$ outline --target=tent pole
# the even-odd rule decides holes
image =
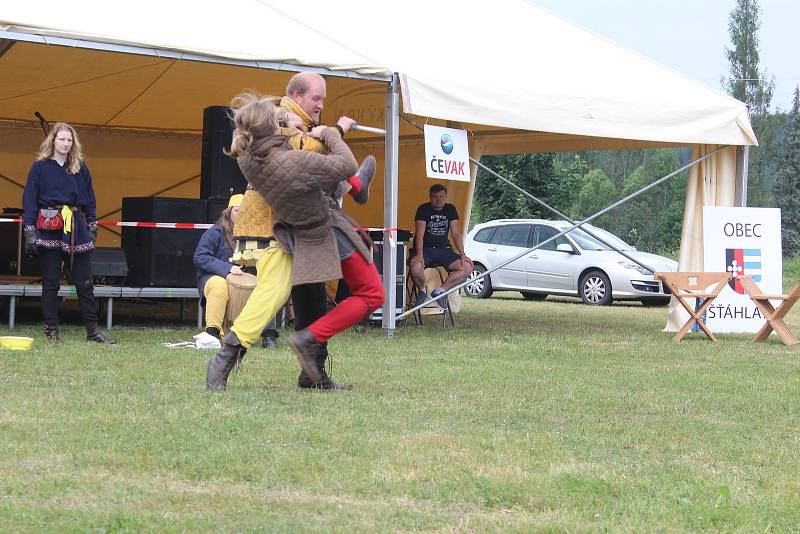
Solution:
[[[397,260],[396,235],[398,204],[398,168],[399,146],[399,77],[394,73],[386,97],[384,190],[383,249],[382,264],[383,287],[385,297],[382,312],[382,327],[387,338],[393,338],[396,325],[396,281],[397,273],[396,266]]]
[[[474,142],[469,145],[469,157],[471,161],[470,168],[470,181],[467,193],[467,205],[464,211],[462,232],[463,231],[465,235],[470,229],[470,220],[475,187],[477,181],[478,169],[477,163],[481,158],[484,147],[483,143]]]

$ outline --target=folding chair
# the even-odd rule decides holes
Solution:
[[[689,319],[674,337],[674,341],[679,342],[695,323],[711,341],[717,342],[717,339],[704,323],[702,316],[727,283],[731,276],[729,272],[655,272],[653,278],[663,281],[676,299],[690,315]],[[686,299],[699,299],[698,305],[695,309]],[[710,292],[708,287],[717,284]]]
[[[409,305],[412,309],[416,304],[417,298],[419,291],[409,273],[406,278],[406,287]],[[442,317],[442,326],[446,326],[447,319],[449,316],[451,326],[455,326],[451,308],[449,302],[447,307],[443,309],[440,308]],[[425,268],[425,273],[432,269],[436,271],[439,277],[440,286],[444,284],[445,276],[447,272],[443,267]],[[422,308],[413,313],[416,324],[422,325]],[[430,299],[431,291],[426,292]]]
[[[797,344],[798,340],[788,327],[783,319],[800,297],[800,282],[796,284],[787,295],[771,295],[763,293],[750,276],[745,275],[737,277],[745,292],[757,306],[766,320],[765,324],[753,338],[752,342],[765,341],[773,330],[776,332],[786,346],[791,346]],[[771,300],[781,301],[777,308],[772,305]]]
[[[418,292],[419,291],[409,273],[406,276],[406,288],[407,304],[409,309],[414,307],[416,305]],[[421,325],[422,321],[421,310],[417,310],[412,314],[417,325]]]

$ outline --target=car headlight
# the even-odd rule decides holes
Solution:
[[[652,275],[652,272],[637,264],[623,261],[619,261],[618,263],[625,268],[635,270],[641,274],[646,276],[648,275]]]

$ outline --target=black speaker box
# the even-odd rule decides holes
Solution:
[[[405,286],[406,261],[407,247],[405,242],[400,241],[396,243],[396,275],[394,287],[395,289],[395,314],[401,313],[405,306],[406,297]],[[373,261],[382,281],[383,279],[383,243],[380,241],[375,241],[376,246],[373,250]],[[382,309],[378,309],[370,315],[369,321],[380,321],[382,317]]]
[[[200,193],[201,198],[223,198],[228,199],[232,194],[244,193],[247,183],[241,172],[235,159],[224,154],[222,149],[229,149],[231,144],[233,125],[228,115],[229,108],[221,106],[212,106],[204,109],[203,116],[203,126]]]
[[[196,285],[196,269],[193,263],[193,256],[203,230],[124,227],[122,231],[122,244],[128,263],[128,271],[127,284],[136,287],[191,287]],[[122,217],[124,221],[152,222],[202,223],[206,218],[206,201],[202,199],[194,199],[151,197],[124,197],[122,203]]]
[[[32,258],[26,255],[24,251],[24,240],[21,235],[20,230],[20,224],[16,223],[0,223],[0,275],[9,275],[13,276],[17,274],[18,247],[18,243],[22,243],[21,254],[21,275],[31,277],[40,276],[39,264],[37,258]],[[4,208],[1,216],[5,218],[22,218],[22,208]]]
[[[95,285],[121,285],[124,283],[128,273],[128,267],[124,250],[120,248],[104,247],[97,247],[91,254],[92,272]]]
[[[227,207],[230,198],[207,198],[207,206],[206,223],[215,224],[219,218],[221,214]]]

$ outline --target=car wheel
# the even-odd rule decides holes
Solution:
[[[650,297],[648,298],[642,298],[641,301],[642,305],[646,307],[651,307],[664,306],[669,304],[670,300],[669,298],[657,297]]]
[[[493,292],[489,276],[477,280],[469,284],[464,287],[466,293],[469,297],[482,299],[485,298],[489,298]],[[478,276],[486,272],[486,267],[476,263],[470,274],[470,278],[473,277]]]
[[[544,293],[522,292],[521,293],[525,301],[541,301],[545,299],[549,294]]]
[[[606,274],[598,270],[594,270],[586,274],[581,280],[579,288],[579,295],[585,304],[597,306],[606,306],[611,304],[612,300],[612,289],[609,279]]]

